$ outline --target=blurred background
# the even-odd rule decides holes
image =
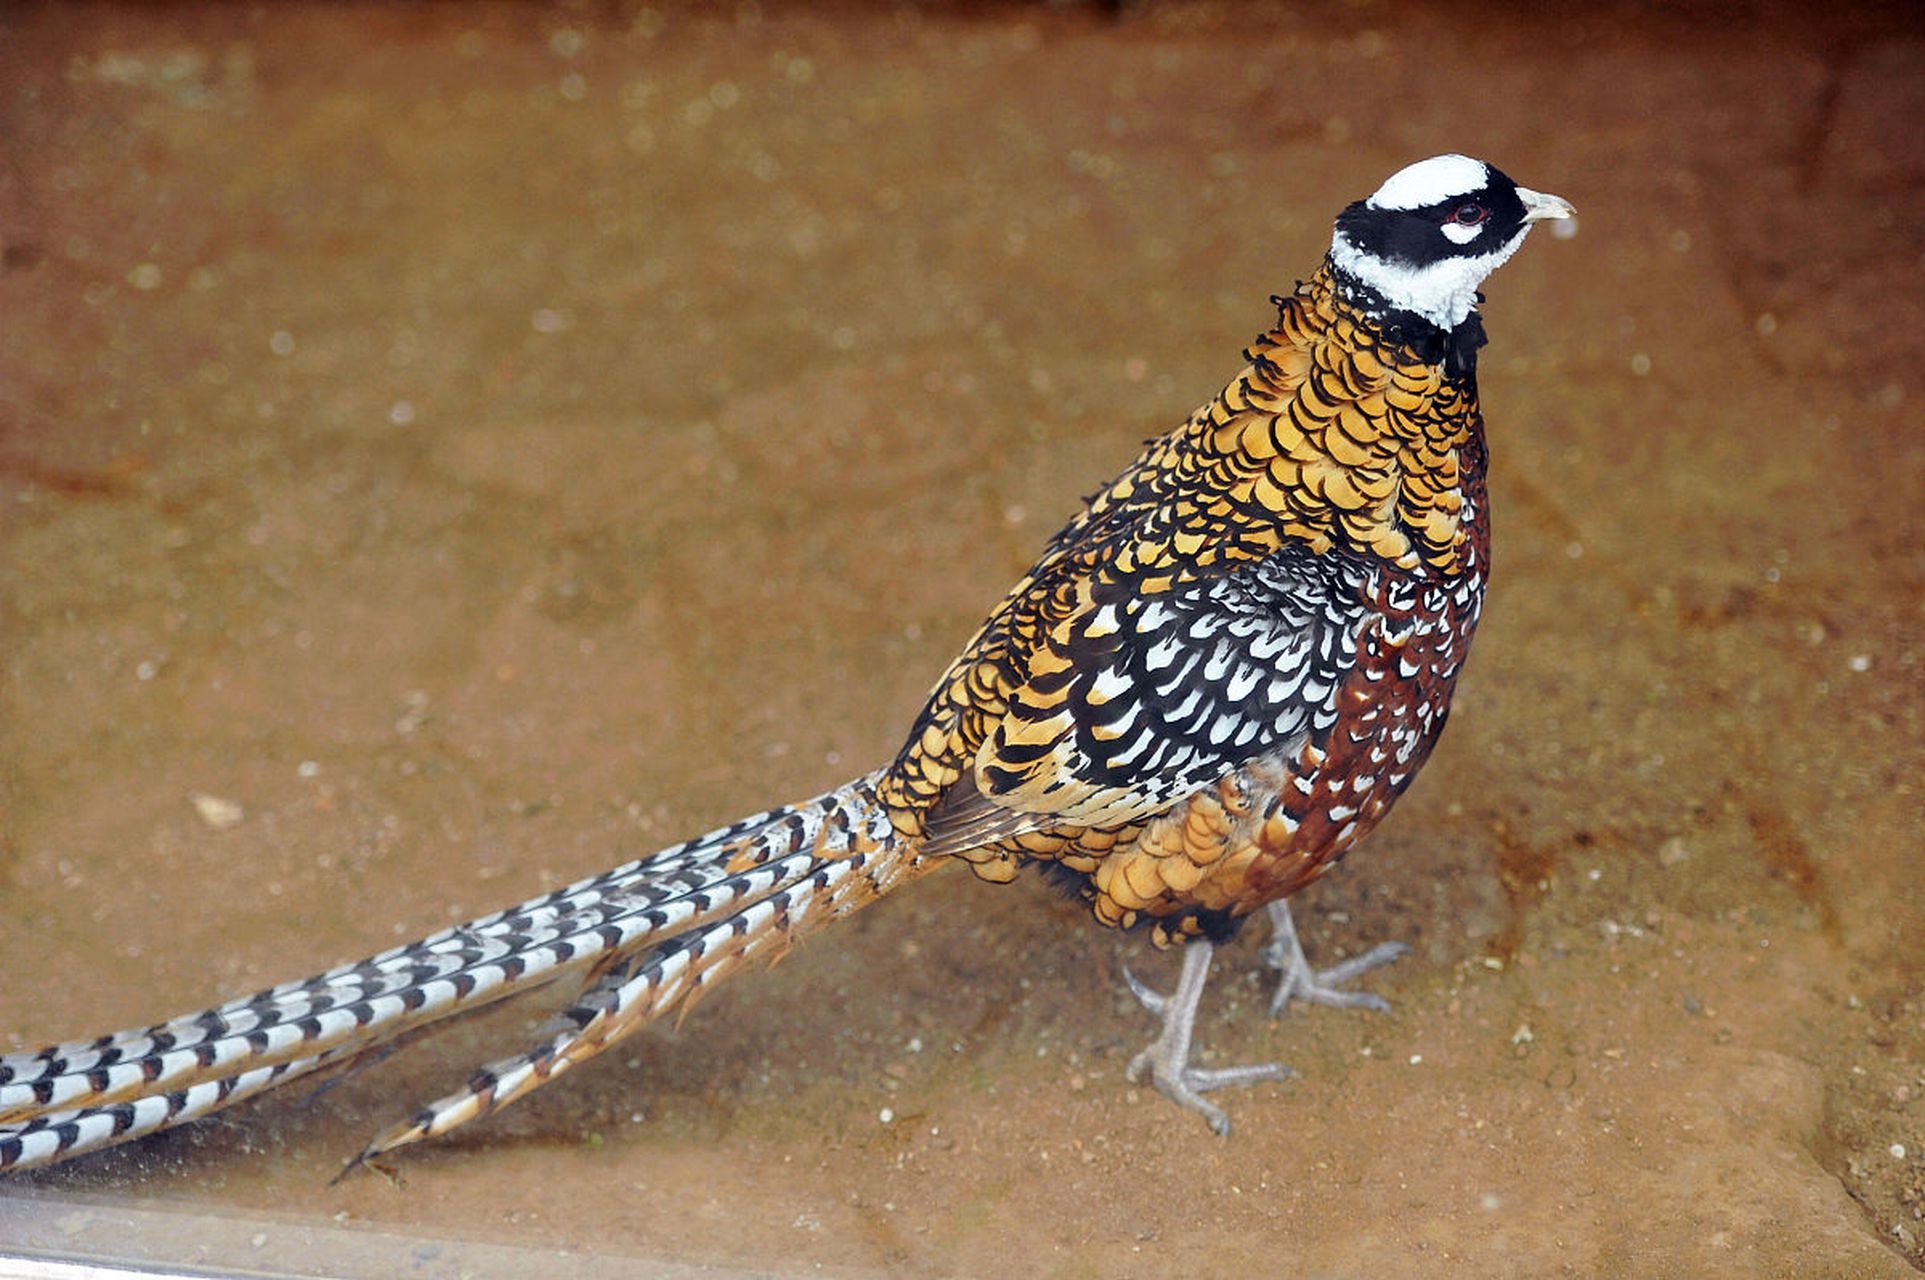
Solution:
[[[0,1189],[14,1222],[64,1223],[76,1202],[246,1228],[257,1266],[321,1274],[332,1246],[286,1247],[288,1225],[817,1274],[1904,1275],[1925,1261],[1925,955],[1920,954],[1925,306],[1925,40],[1908,7],[1444,4],[818,5],[11,5],[0,16],[0,1045],[12,1050],[152,1020],[407,940],[863,771],[891,755],[930,682],[1081,497],[1217,389],[1326,247],[1332,215],[1411,159],[1464,150],[1578,206],[1576,237],[1539,236],[1490,283],[1482,388],[1492,450],[1497,576],[1449,735],[1396,814],[1298,910],[1314,957],[1402,937],[1416,954],[1374,978],[1393,1014],[1306,1010],[1268,1021],[1254,935],[1226,956],[1198,1027],[1210,1062],[1285,1059],[1301,1076],[1234,1095],[1231,1140],[1125,1086],[1121,1068],[1154,1028],[1119,983],[1125,959],[1156,980],[1174,969],[1035,886],[925,881],[457,1139],[407,1154],[399,1176],[326,1181],[367,1136],[526,1037],[541,1011],[517,1007],[458,1027],[314,1099],[298,1092]]]

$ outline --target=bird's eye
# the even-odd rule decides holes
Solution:
[[[1490,217],[1490,211],[1483,206],[1473,202],[1468,202],[1454,209],[1447,221],[1464,226],[1478,226]]]

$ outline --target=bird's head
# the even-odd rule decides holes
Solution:
[[[1362,300],[1395,311],[1412,313],[1445,330],[1455,329],[1476,306],[1478,285],[1519,248],[1534,222],[1574,217],[1573,207],[1562,198],[1521,187],[1490,164],[1455,153],[1422,160],[1397,171],[1369,198],[1349,205],[1338,217],[1329,258],[1340,273],[1365,288]]]

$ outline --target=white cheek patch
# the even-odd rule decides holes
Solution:
[[[1440,227],[1443,235],[1455,244],[1460,246],[1468,244],[1479,236],[1483,230],[1483,224],[1471,225],[1455,222],[1446,222]]]
[[[1421,267],[1368,254],[1341,232],[1334,237],[1330,257],[1334,265],[1384,298],[1393,308],[1413,312],[1448,330],[1461,323],[1475,307],[1477,288],[1518,249],[1528,232],[1528,226],[1487,253],[1473,257],[1450,257]]]

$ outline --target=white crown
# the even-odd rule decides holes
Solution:
[[[1483,189],[1490,180],[1490,168],[1485,162],[1459,154],[1447,154],[1429,158],[1409,165],[1392,175],[1366,202],[1370,207],[1386,210],[1410,210],[1437,204],[1456,196],[1464,196]]]

